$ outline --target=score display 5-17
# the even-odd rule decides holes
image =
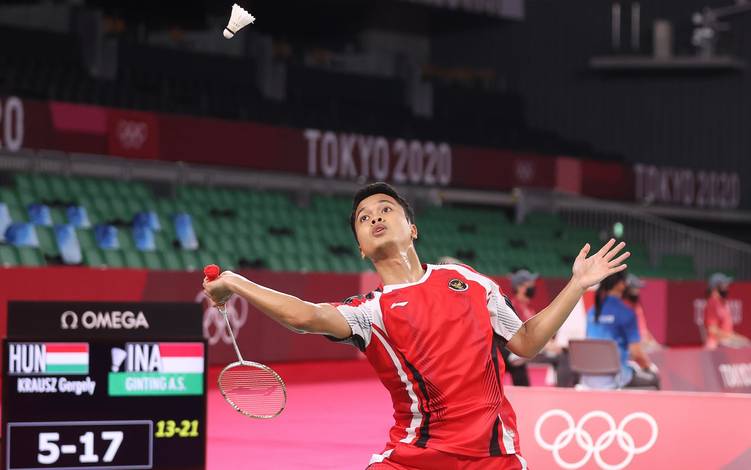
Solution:
[[[8,452],[6,456],[7,463],[6,470],[35,469],[53,469],[90,468],[94,469],[137,468],[152,468],[154,459],[154,443],[153,439],[154,423],[150,420],[114,420],[108,421],[12,422],[8,423],[8,432],[6,436]]]
[[[56,463],[62,454],[70,454],[77,455],[80,463],[96,463],[100,461],[100,457],[94,451],[94,445],[95,433],[89,431],[79,436],[80,447],[76,444],[58,444],[60,440],[60,433],[56,432],[41,432],[38,439],[39,451],[37,457],[38,463],[48,465]],[[124,434],[122,431],[103,431],[99,433],[100,440],[110,442],[101,460],[104,464],[113,462],[123,440]]]

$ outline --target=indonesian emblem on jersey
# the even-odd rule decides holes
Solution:
[[[466,283],[459,279],[454,278],[450,280],[448,286],[451,290],[458,291],[458,292],[465,291],[468,289],[468,285]]]

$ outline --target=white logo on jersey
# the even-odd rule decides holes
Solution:
[[[396,307],[403,307],[407,305],[408,303],[408,301],[405,301],[401,302],[396,302],[391,305],[391,309],[392,309]]]

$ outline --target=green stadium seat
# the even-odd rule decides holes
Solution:
[[[28,213],[23,207],[19,206],[8,206],[9,214],[12,221],[17,222],[24,222],[28,221]]]
[[[126,266],[125,261],[123,254],[120,250],[102,250],[101,252],[105,263],[108,267],[115,268],[122,268]]]
[[[213,251],[219,251],[223,249],[219,236],[203,235],[205,236],[199,236],[199,243],[202,249]]]
[[[154,198],[144,183],[138,182],[129,182],[128,186],[127,186],[130,197],[145,203],[150,201]]]
[[[24,173],[18,173],[14,175],[14,181],[15,187],[20,189],[27,190],[32,190],[32,179],[30,174]]]
[[[120,245],[120,250],[136,250],[135,242],[133,238],[132,229],[129,227],[120,227],[118,231],[118,241]]]
[[[4,267],[11,267],[16,266],[20,264],[18,254],[12,246],[8,245],[0,245],[0,264]]]
[[[111,222],[117,219],[117,215],[113,209],[112,205],[110,203],[109,199],[102,197],[99,198],[86,200],[83,204],[87,209],[92,208],[99,214],[100,218],[99,222],[104,223]]]
[[[116,197],[109,200],[109,204],[111,209],[112,219],[127,221],[132,220],[133,214],[129,208],[125,200],[121,198]]]
[[[137,213],[141,212],[147,209],[142,201],[133,198],[128,196],[124,196],[121,200],[124,202],[126,219],[125,220],[131,221]]]
[[[36,203],[39,200],[35,194],[29,190],[20,190],[20,189],[16,191],[17,198],[20,203],[20,207],[26,208],[30,204]]]
[[[19,260],[19,264],[23,266],[34,266],[34,267],[47,265],[41,252],[38,248],[24,247],[16,247],[16,252]]]
[[[142,253],[135,249],[123,249],[122,252],[124,259],[124,265],[129,268],[145,268],[145,262],[141,254]]]
[[[96,182],[99,192],[99,196],[108,198],[113,199],[121,199],[121,193],[118,182],[110,180],[101,179]]]
[[[41,253],[47,257],[55,257],[60,255],[55,237],[53,227],[37,226],[35,228],[39,242]]]
[[[154,251],[155,252],[140,252],[143,260],[143,266],[148,269],[155,270],[159,270],[164,269],[163,264],[162,258],[158,252]]]
[[[196,253],[197,252],[185,250],[179,250],[178,255],[183,269],[190,271],[195,271],[200,270],[204,267]]]
[[[278,256],[272,256],[267,259],[268,266],[270,270],[275,271],[283,271],[284,269],[284,265],[282,257]]]
[[[83,200],[87,199],[89,196],[84,186],[81,182],[81,178],[76,178],[70,180],[68,184],[69,192],[72,200],[79,203]]]
[[[26,206],[32,203],[48,202],[54,224],[67,223],[64,206],[52,203],[75,201],[86,207],[92,224],[121,221],[129,222],[138,211],[153,210],[159,217],[163,230],[155,234],[156,252],[141,252],[135,249],[131,229],[122,226],[119,233],[120,251],[103,252],[96,247],[92,230],[77,230],[86,265],[178,270],[197,269],[213,261],[226,269],[234,269],[241,260],[264,260],[270,269],[280,271],[309,271],[359,272],[372,269],[368,262],[361,260],[349,228],[350,198],[313,195],[308,206],[299,208],[288,194],[277,191],[245,190],[192,185],[176,187],[176,197],[155,197],[146,182],[66,177],[55,175],[19,173],[13,176],[14,186],[0,187],[0,202],[6,202],[13,220],[28,221]],[[585,241],[597,246],[601,241],[597,230],[568,226],[559,215],[542,212],[529,214],[521,225],[511,223],[506,212],[487,207],[448,206],[423,208],[417,215],[420,237],[417,248],[422,260],[433,263],[443,256],[453,256],[490,275],[505,275],[510,269],[526,267],[552,277],[569,277],[573,259]],[[642,243],[629,242],[631,257],[629,264],[631,271],[642,275],[684,279],[695,278],[695,267],[692,256],[666,255],[655,267],[651,264],[649,247]],[[0,245],[0,264],[44,264],[43,254],[49,258],[57,256],[57,248],[50,228],[39,228],[40,250],[25,251],[23,260],[15,248]],[[200,247],[195,253],[175,249],[175,230],[171,218],[178,212],[188,212],[192,217]],[[292,229],[293,235],[271,235],[270,228]],[[232,208],[235,215],[219,216],[211,210]],[[331,247],[344,247],[351,255],[332,255]]]
[[[93,178],[79,178],[79,186],[84,193],[89,197],[96,198],[102,197],[104,195],[100,188],[98,180]]]
[[[77,229],[76,232],[79,243],[82,250],[98,249],[97,247],[94,234],[92,229]]]
[[[215,254],[211,252],[204,248],[203,248],[193,252],[196,258],[198,263],[201,267],[205,266],[209,264],[218,264],[217,258]]]
[[[216,264],[220,266],[223,270],[233,270],[237,268],[238,264],[238,257],[236,253],[229,252],[223,251],[213,251],[208,253],[206,260],[212,259],[211,263],[202,263],[205,264]]]
[[[9,206],[20,206],[22,205],[15,191],[11,188],[0,188],[0,202],[7,204]]]
[[[163,269],[170,270],[183,270],[184,268],[183,264],[180,259],[177,253],[174,249],[167,249],[162,251],[161,250],[162,263]]]
[[[170,239],[169,239],[164,231],[154,233],[155,246],[157,251],[163,251],[172,248],[172,243]]]
[[[105,267],[106,265],[105,261],[100,250],[96,248],[86,248],[85,250],[82,246],[82,253],[83,261],[86,266],[93,267]]]
[[[59,207],[51,207],[50,212],[51,218],[54,225],[60,225],[69,223],[68,222],[65,208]]]
[[[54,199],[52,191],[48,183],[47,177],[43,175],[33,175],[30,177],[31,181],[31,188],[32,192],[36,195],[39,200],[48,201]]]
[[[58,176],[53,176],[48,179],[49,190],[51,197],[56,201],[66,203],[74,202],[74,197],[65,178]]]

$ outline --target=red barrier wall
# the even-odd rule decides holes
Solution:
[[[53,268],[0,269],[0,334],[5,337],[8,300],[89,301],[198,301],[204,304],[204,330],[210,342],[209,358],[212,363],[225,363],[235,357],[222,319],[203,298],[201,287],[202,274],[196,273],[107,269],[69,268]],[[265,361],[281,361],[343,359],[356,358],[359,353],[353,348],[332,343],[319,335],[296,335],[270,320],[241,299],[235,298],[229,308],[241,348],[248,358]],[[359,275],[282,273],[243,271],[242,274],[262,284],[314,302],[339,301],[359,293]]]
[[[556,157],[506,150],[458,146],[448,143],[419,141],[390,136],[343,134],[330,129],[312,130],[316,138],[306,135],[307,130],[209,118],[125,110],[60,102],[45,102],[23,99],[23,148],[112,155],[142,159],[154,159],[242,167],[264,171],[284,172],[353,180],[381,179],[401,184],[417,184],[507,190],[521,186],[554,189],[561,178]],[[580,164],[565,170],[565,178],[570,179],[572,170],[584,184],[573,189],[581,194],[622,199],[633,195],[633,172],[620,163],[599,163],[577,160]]]
[[[197,273],[64,267],[0,269],[0,335],[5,335],[6,304],[8,300],[151,301],[203,301],[200,287],[201,275]],[[345,359],[358,356],[354,349],[334,344],[314,335],[293,335],[238,298],[229,308],[244,349],[250,357],[270,361],[288,361],[308,359]],[[704,299],[705,283],[697,281],[670,281],[649,279],[642,295],[648,325],[658,341],[668,345],[700,345],[696,304]],[[281,273],[266,271],[242,271],[244,275],[262,284],[315,302],[340,301],[355,294],[366,293],[380,285],[376,273],[353,274],[295,273]],[[205,326],[207,335],[214,343],[210,349],[211,362],[223,361],[233,357],[220,317],[205,303]],[[751,337],[751,320],[744,313],[744,306],[751,306],[751,282],[738,282],[731,286],[730,299],[737,322],[736,327],[739,332]],[[531,305],[536,311],[544,308],[566,283],[560,279],[540,279],[537,285],[537,295]],[[506,277],[494,277],[504,291],[510,294],[510,283]]]
[[[659,366],[661,379],[661,389],[666,390],[693,391],[706,391],[736,393],[751,393],[751,348],[735,349],[721,348],[711,351],[700,348],[669,348],[650,353],[650,358]]]
[[[577,391],[569,389],[506,387],[506,394],[517,413],[522,452],[532,469],[624,469],[644,470],[663,469],[751,469],[751,442],[746,431],[736,428],[751,420],[751,396],[699,393],[632,391]]]

